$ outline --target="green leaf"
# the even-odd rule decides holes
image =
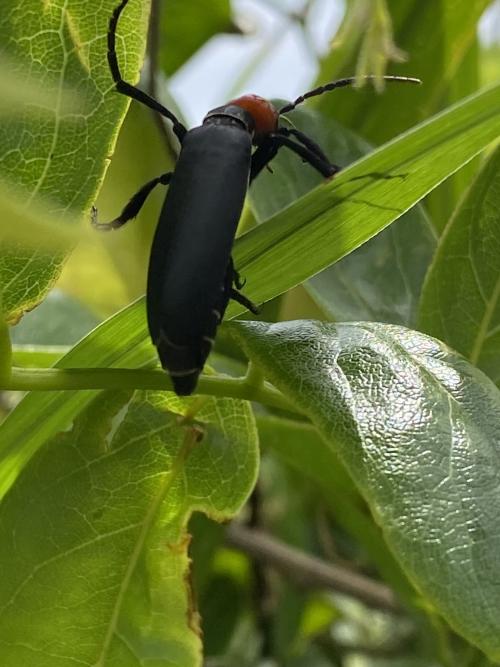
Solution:
[[[433,229],[423,208],[412,208],[402,218],[358,249],[310,280],[308,284],[308,290],[327,315],[333,320],[350,321],[378,321],[409,326],[416,325],[420,293],[436,241]]]
[[[54,289],[47,298],[38,308],[27,314],[17,326],[12,328],[12,340],[14,344],[39,345],[43,344],[53,346],[72,345],[85,335],[98,324],[99,320],[80,303],[72,299],[58,289]]]
[[[73,420],[90,402],[99,393],[94,391],[32,392],[28,393],[0,425],[0,498],[4,495],[33,454],[50,438],[60,431],[66,429]],[[146,315],[143,303],[139,302],[132,305],[104,323],[92,332],[73,348],[56,364],[56,368],[97,367],[138,367],[156,359],[156,354],[146,335],[145,322]]]
[[[425,203],[427,209],[436,229],[440,234],[448,222],[453,212],[477,171],[479,159],[476,158],[462,168],[449,179],[443,183],[428,196]],[[451,104],[480,88],[479,73],[479,61],[480,51],[477,37],[472,43],[468,51],[464,57],[446,93],[446,104]]]
[[[370,323],[338,324],[301,321],[275,324],[243,322],[230,326],[251,360],[261,368],[267,378],[304,411],[341,458],[366,499],[393,552],[415,586],[457,631],[494,659],[500,659],[500,575],[498,518],[500,473],[498,444],[500,428],[500,392],[486,376],[443,344],[423,334],[392,325]]]
[[[220,521],[229,519],[242,505],[254,484],[258,461],[256,429],[249,403],[227,399],[206,401],[193,420],[182,423],[179,416],[196,407],[196,401],[181,401],[167,392],[138,393],[129,401],[125,393],[102,394],[80,415],[70,431],[56,435],[28,466],[4,500],[0,512],[2,582],[0,586],[0,662],[7,667],[21,664],[54,667],[74,664],[136,666],[147,664],[194,667],[202,664],[199,619],[190,592],[187,521],[192,511],[201,511]]]
[[[7,188],[5,184],[0,182],[0,230],[2,242],[8,241],[12,243],[22,245],[31,250],[42,248],[45,252],[59,250],[67,251],[79,241],[81,234],[80,230],[75,225],[68,227],[75,222],[74,216],[59,216],[59,221],[55,223],[53,212],[50,208],[50,203],[38,200],[36,204],[26,208],[26,192],[12,188]]]
[[[483,84],[492,84],[498,80],[498,60],[500,56],[500,45],[493,43],[485,48],[484,44],[481,53],[481,80]]]
[[[483,167],[442,236],[435,258],[427,277],[422,297],[419,328],[441,339],[460,352],[489,375],[497,384],[500,380],[500,264],[500,232],[498,222],[498,212],[500,205],[500,148],[497,148]]]
[[[137,218],[115,233],[98,232],[86,222],[88,232],[84,243],[80,243],[64,267],[59,286],[105,315],[109,315],[144,293],[146,281],[147,265],[153,235],[166,188],[158,187],[151,193]],[[98,210],[99,221],[108,221],[114,219],[135,192],[154,177],[171,170],[173,165],[170,157],[166,155],[165,146],[151,111],[133,101],[121,128],[114,155],[95,204]]]
[[[14,344],[12,350],[12,363],[16,366],[39,368],[47,368],[54,365],[63,355],[68,352],[68,347],[55,345],[46,346],[32,345],[18,345]]]
[[[257,303],[265,301],[304,281],[358,247],[404,213],[444,179],[477,154],[500,134],[500,85],[481,92],[454,106],[348,167],[331,181],[323,184],[271,218],[268,222],[237,239],[234,250],[235,265],[247,279],[246,295]],[[231,317],[242,311],[242,307],[232,305],[228,311]]]
[[[165,6],[160,21],[160,40],[161,48],[160,52],[161,64],[166,74],[170,76],[194,54],[202,45],[217,33],[226,32],[234,32],[236,28],[232,22],[230,0],[212,0],[208,3],[204,0],[192,0],[188,3],[183,0],[171,0]]]
[[[17,323],[24,312],[32,309],[54,285],[65,256],[62,252],[56,254],[43,249],[33,251],[21,245],[0,242],[0,282],[5,320],[11,324]]]
[[[81,102],[76,91],[55,85],[51,87],[45,83],[30,78],[29,70],[24,71],[5,57],[4,52],[0,56],[0,116],[14,117],[20,113],[28,113],[36,108],[39,115],[45,109],[48,114],[56,113],[57,105],[64,112],[76,114]]]
[[[344,170],[333,182],[321,186],[259,227],[237,240],[234,254],[237,266],[248,279],[247,295],[257,302],[272,298],[314,274],[364,242],[418,201],[426,192],[479,151],[500,132],[500,85],[472,97]],[[42,443],[56,431],[64,428],[91,396],[93,392],[48,394],[26,397],[12,414],[0,427],[0,496],[5,491],[23,465]],[[132,368],[156,358],[148,339],[144,306],[142,301],[121,312],[91,334],[60,363],[57,367],[104,367],[114,365]],[[231,318],[242,311],[242,306],[231,304],[228,313]],[[394,200],[393,180],[398,181],[398,201]]]
[[[393,23],[395,44],[409,56],[407,62],[391,65],[390,74],[413,76],[422,78],[423,86],[420,91],[409,85],[388,84],[383,96],[377,97],[372,90],[360,92],[342,92],[342,103],[333,95],[325,95],[318,99],[317,107],[326,113],[332,114],[347,127],[353,128],[368,140],[378,144],[405,130],[441,108],[448,87],[452,85],[461,63],[475,38],[477,22],[491,0],[471,0],[459,3],[454,0],[434,0],[428,3],[417,0],[388,0],[388,7]],[[341,71],[332,71],[329,59],[325,59],[320,76],[320,83],[338,76],[354,74],[357,52],[347,53]],[[331,58],[336,60],[337,56],[333,50]]]
[[[387,84],[384,95],[377,96],[369,88],[359,95],[348,91],[342,92],[342,104],[335,95],[317,98],[317,108],[335,117],[367,138],[378,144],[413,125],[430,114],[474,92],[479,87],[478,74],[477,23],[490,0],[479,0],[458,4],[452,0],[437,0],[431,3],[423,3],[418,0],[389,0],[389,7],[395,30],[395,42],[409,55],[406,64],[390,66],[390,73],[418,76],[423,80],[423,87],[417,91],[408,86]],[[353,74],[358,65],[359,42],[362,31],[355,13],[355,3],[351,3],[342,31],[347,33],[335,39],[336,46],[324,59],[318,81],[322,83],[337,76]],[[426,203],[433,223],[438,231],[442,230],[477,167],[474,163],[467,166],[433,191]]]
[[[106,57],[106,35],[112,10],[116,4],[115,0],[61,1],[17,0],[4,0],[0,17],[0,42],[6,58],[14,64],[21,81],[29,86],[35,84],[59,91],[54,110],[31,104],[24,113],[5,118],[0,127],[0,178],[24,191],[26,209],[43,199],[54,219],[70,214],[77,219],[87,211],[96,194],[115,143],[119,125],[128,104],[126,98],[114,93]],[[0,282],[4,291],[3,300],[6,313],[12,321],[40,301],[58,276],[65,254],[42,252],[1,244]],[[120,38],[118,42],[124,77],[131,81],[136,81],[143,54],[148,5],[147,0],[138,0],[127,7],[119,27]],[[76,90],[80,103],[77,114],[63,106],[65,89]],[[121,48],[123,41],[126,45],[126,59]]]
[[[392,20],[385,0],[374,0],[367,5],[372,10],[368,12],[368,23],[357,61],[356,76],[360,77],[374,74],[378,77],[382,77],[386,73],[389,62],[405,62],[407,55],[394,44]],[[384,80],[380,78],[374,78],[374,88],[379,92],[383,91],[385,84]]]
[[[435,249],[436,241],[432,226],[422,208],[416,207],[404,214],[397,223],[368,241],[361,247],[308,281],[305,288],[331,319],[344,321],[355,320],[377,320],[406,325],[414,324],[421,285]],[[263,222],[320,183],[322,177],[290,152],[282,150],[272,164],[273,174],[264,173],[251,189],[252,206],[258,220]],[[296,127],[315,140],[334,163],[344,167],[371,151],[369,144],[331,119],[320,114],[300,109],[287,115]],[[398,184],[393,184],[393,197],[396,202],[399,193]]]
[[[320,492],[335,520],[343,530],[361,544],[382,576],[404,600],[414,603],[415,592],[395,561],[377,527],[366,513],[366,507],[351,479],[340,461],[334,445],[330,440],[325,440],[311,424],[269,416],[260,416],[257,420],[260,440],[263,448],[268,448],[282,461],[313,482],[316,489]]]

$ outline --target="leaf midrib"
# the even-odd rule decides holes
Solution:
[[[191,448],[189,436],[186,432],[185,439],[169,472],[165,478],[157,494],[153,499],[142,523],[142,527],[130,556],[126,571],[114,605],[100,655],[92,667],[105,667],[105,661],[117,629],[120,614],[125,596],[144,547],[147,537],[165,497],[166,497],[183,466]]]

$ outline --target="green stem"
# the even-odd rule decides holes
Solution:
[[[255,390],[259,390],[264,386],[264,382],[265,378],[260,367],[255,364],[251,361],[249,361],[246,374],[244,379],[247,385],[252,386]]]
[[[12,366],[12,344],[11,344],[9,328],[3,317],[3,313],[0,306],[0,385],[9,382],[11,378]]]
[[[0,383],[0,389],[15,391],[99,390],[126,389],[146,389],[173,390],[170,380],[164,371],[158,370],[103,368],[87,369],[83,368],[63,369],[54,368],[46,369],[28,369],[13,367],[11,375]],[[217,396],[230,397],[256,401],[274,407],[294,412],[298,411],[281,393],[266,383],[255,386],[248,382],[246,378],[237,379],[215,376],[201,375],[196,393]]]

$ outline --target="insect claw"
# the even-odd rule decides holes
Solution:
[[[237,271],[233,268],[233,282],[238,291],[239,290],[242,289],[245,285],[247,281],[246,282],[246,278],[241,279],[239,272]]]
[[[91,224],[94,229],[101,231],[111,231],[120,228],[126,221],[119,217],[111,221],[106,223],[102,223],[98,221],[98,212],[96,207],[92,205],[91,210]]]

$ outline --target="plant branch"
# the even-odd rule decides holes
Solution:
[[[309,555],[274,538],[259,530],[251,530],[239,524],[233,523],[228,527],[226,534],[228,544],[244,552],[254,558],[271,565],[298,584],[308,588],[331,589],[338,593],[342,593],[356,598],[368,606],[400,614],[401,608],[394,594],[390,588],[363,575],[357,574],[346,568],[326,562],[314,556]]]
[[[411,636],[404,636],[390,643],[379,645],[373,645],[359,643],[357,644],[339,641],[336,637],[335,640],[328,632],[318,635],[313,639],[314,643],[323,649],[328,654],[331,650],[336,655],[340,654],[344,655],[352,653],[361,654],[371,658],[384,659],[393,659],[397,657],[402,658],[405,654],[409,652],[409,643],[412,638]]]
[[[260,632],[261,640],[261,658],[265,659],[271,657],[273,653],[272,620],[273,613],[272,604],[272,593],[266,564],[254,558],[252,562],[253,586],[253,598],[256,621],[257,626]],[[246,525],[249,530],[259,529],[262,521],[262,499],[259,482],[258,480],[249,499],[249,504],[250,514]]]
[[[15,391],[101,390],[124,389],[147,389],[172,390],[172,384],[166,372],[158,369],[86,368],[59,368],[39,369],[13,367],[11,375],[0,383],[0,389]],[[297,413],[296,408],[288,401],[286,397],[267,383],[257,387],[248,383],[245,378],[201,375],[196,393],[217,396],[230,397],[257,401],[264,404]]]

